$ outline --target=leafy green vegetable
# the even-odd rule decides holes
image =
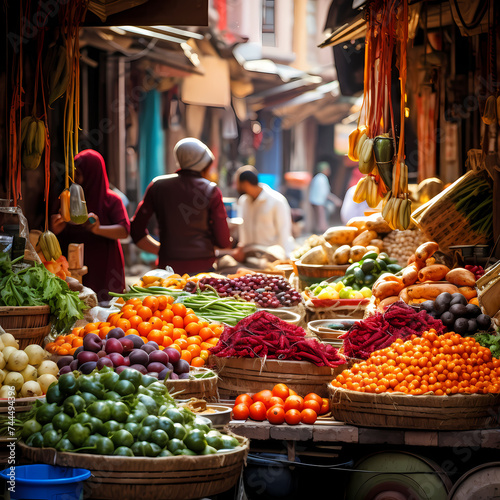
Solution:
[[[52,322],[56,330],[60,333],[65,333],[70,329],[76,320],[83,318],[83,312],[85,305],[76,292],[71,291],[66,282],[53,274],[42,265],[36,263],[32,266],[16,272],[13,268],[8,254],[0,252],[0,306],[28,306],[49,305],[51,309]]]
[[[482,333],[474,336],[475,339],[481,346],[489,348],[491,352],[493,357],[500,358],[500,336],[493,334],[486,333]]]

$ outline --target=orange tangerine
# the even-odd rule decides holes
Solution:
[[[190,352],[186,350],[182,350],[181,353],[181,359],[183,359],[189,363],[191,362],[192,356]]]
[[[205,361],[203,358],[199,357],[194,357],[191,361],[191,366],[198,367],[202,367],[205,365]]]

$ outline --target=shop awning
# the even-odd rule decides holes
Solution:
[[[114,28],[82,28],[80,35],[80,47],[91,46],[110,53],[116,52],[135,60],[142,58],[147,59],[176,70],[178,73],[173,72],[170,76],[180,77],[192,74],[203,74],[203,70],[197,53],[187,44],[187,31],[184,37],[175,42],[156,37],[152,30],[147,38],[115,26]]]
[[[338,81],[332,81],[305,93],[283,104],[277,106],[272,109],[273,114],[283,118],[282,126],[286,129],[291,127],[310,117],[314,117],[323,125],[336,123],[340,121],[351,113],[357,99],[355,98],[341,96]]]
[[[208,26],[208,0],[91,0],[83,26],[115,26],[120,25],[153,26],[163,25],[176,26]]]

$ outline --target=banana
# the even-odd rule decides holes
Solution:
[[[400,198],[396,198],[394,204],[394,208],[393,208],[391,221],[394,228],[399,228],[399,223],[398,225],[399,219],[399,211],[403,200]]]
[[[400,189],[400,193],[407,193],[408,191],[408,169],[407,165],[403,162],[401,162],[400,167],[400,183],[399,185]]]
[[[36,119],[32,118],[31,122],[29,123],[25,140],[24,145],[25,145],[25,149],[28,155],[32,154],[34,150],[34,143],[36,135],[37,128]]]
[[[39,238],[38,243],[42,252],[44,256],[47,261],[53,260],[56,261],[60,258],[62,254],[59,242],[55,234],[50,231],[46,231],[41,234]]]
[[[358,161],[359,159],[355,152],[357,144],[361,131],[359,128],[357,128],[350,133],[348,143],[349,143],[348,152],[348,157],[353,161]]]
[[[37,130],[35,142],[35,150],[38,154],[42,155],[45,147],[45,140],[46,132],[45,125],[42,120],[37,120]]]
[[[67,51],[64,45],[56,44],[50,48],[47,54],[47,59],[46,67],[44,71],[48,77],[49,97],[49,106],[56,100],[63,95],[67,87],[69,79],[69,69]]]
[[[23,118],[21,122],[21,144],[25,139],[29,124],[31,123],[32,117],[33,116],[27,116]]]
[[[378,204],[379,202],[377,189],[377,185],[375,182],[374,178],[370,176],[370,177],[367,178],[368,180],[367,195],[366,201],[370,208],[375,208]]]
[[[366,179],[367,178],[363,177],[358,182],[356,186],[355,191],[353,195],[353,201],[357,203],[361,203],[366,200]]]
[[[389,214],[393,205],[393,202],[394,198],[390,197],[389,197],[386,202],[382,210],[382,216],[388,223],[389,219]],[[390,190],[387,194],[391,193],[392,194]]]
[[[361,150],[362,146],[368,137],[366,132],[366,128],[362,130],[358,137],[356,145],[354,149],[354,155],[360,158]]]
[[[363,143],[362,147],[360,148],[359,163],[359,169],[361,173],[366,174],[371,173],[375,165],[375,161],[373,153],[373,139],[367,138]]]
[[[382,201],[383,206],[384,208],[387,204],[392,195],[392,191],[390,190],[389,190],[384,197]]]
[[[41,159],[41,155],[36,152],[29,154],[24,150],[22,150],[21,156],[21,160],[22,166],[30,170],[34,170],[39,166]]]

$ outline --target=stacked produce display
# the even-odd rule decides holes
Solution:
[[[88,375],[78,375],[67,373],[60,376],[58,382],[48,389],[46,402],[36,405],[31,412],[25,415],[20,434],[29,447],[50,447],[62,452],[85,453],[134,457],[170,457],[176,455],[203,455],[219,453],[234,449],[240,444],[235,438],[210,429],[209,422],[186,409],[178,407],[163,384],[152,377],[144,376],[136,370],[126,369],[119,374],[108,367]]]

